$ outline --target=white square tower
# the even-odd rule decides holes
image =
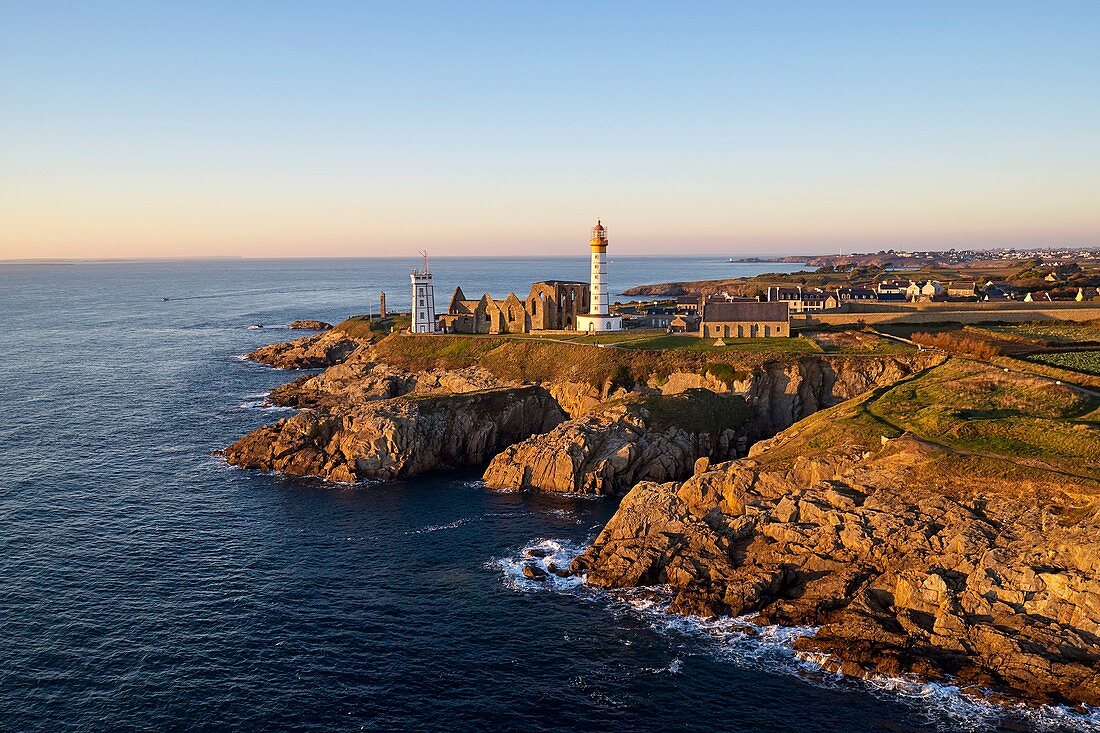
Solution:
[[[411,324],[411,332],[416,333],[437,333],[437,324],[434,299],[434,288],[426,251],[421,251],[423,261],[421,270],[414,269],[411,274],[412,291]]]

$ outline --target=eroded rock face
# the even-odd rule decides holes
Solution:
[[[753,439],[766,438],[825,408],[830,407],[874,389],[895,383],[943,361],[943,357],[932,353],[899,358],[887,357],[872,359],[856,357],[832,357],[804,356],[794,361],[770,361],[754,371],[750,378],[734,384],[736,391],[744,393],[754,410]]]
[[[530,488],[564,493],[621,495],[639,482],[681,480],[690,476],[695,461],[703,456],[718,461],[742,456],[747,444],[763,436],[770,436],[809,415],[877,387],[888,385],[938,362],[942,358],[860,360],[849,364],[843,360],[811,357],[784,362],[769,362],[729,385],[708,375],[674,372],[659,385],[652,380],[643,388],[669,399],[693,400],[692,395],[744,393],[750,416],[707,430],[690,420],[660,430],[651,425],[648,411],[637,406],[608,406],[609,397],[588,386],[569,382],[549,388],[571,417],[548,434],[536,436],[507,449],[493,460],[483,477],[491,488],[506,490]]]
[[[365,341],[348,337],[338,331],[328,331],[324,333],[312,335],[286,342],[267,345],[248,354],[248,358],[267,365],[284,369],[309,369],[330,367],[347,359],[356,348],[365,345]]]
[[[745,448],[737,430],[732,427],[711,432],[687,429],[672,425],[659,429],[654,426],[650,410],[639,404],[620,404],[561,423],[548,433],[535,436],[507,448],[493,459],[483,477],[490,489],[532,489],[586,495],[622,495],[640,481],[666,481],[690,476],[696,461],[703,456],[726,459],[737,455],[738,446]]]
[[[570,568],[600,587],[670,585],[676,592],[673,611],[698,614],[757,614],[763,622],[821,626],[816,635],[799,641],[799,649],[830,655],[828,665],[852,675],[912,673],[998,689],[1030,699],[1100,704],[1100,545],[1093,516],[1071,517],[1056,508],[1067,504],[1065,483],[1054,473],[1043,479],[975,478],[972,461],[907,436],[886,442],[878,451],[837,448],[770,466],[761,462],[770,450],[782,450],[785,436],[754,446],[751,458],[702,469],[685,483],[643,483],[634,488],[590,549]]]
[[[509,445],[552,428],[566,417],[542,387],[529,386],[444,395],[414,396],[366,402],[355,409],[336,412],[313,408],[255,430],[224,450],[225,459],[232,464],[247,468],[278,471],[290,475],[317,476],[344,483],[361,479],[391,479],[446,468],[483,464]]]

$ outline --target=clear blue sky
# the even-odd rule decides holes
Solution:
[[[0,4],[0,257],[167,255],[393,255],[427,246],[439,254],[570,252],[584,243],[594,218],[602,216],[619,251],[778,252],[1013,244],[1100,244],[1100,2],[631,3],[11,2]]]

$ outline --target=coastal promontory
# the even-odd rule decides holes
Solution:
[[[1037,702],[1100,704],[1100,543],[1100,396],[1067,370],[998,356],[998,363],[876,340],[873,334],[826,334],[816,342],[796,338],[752,348],[636,348],[531,338],[390,334],[336,327],[328,332],[257,350],[251,357],[275,366],[322,367],[271,392],[271,402],[296,408],[294,415],[250,432],[223,451],[232,465],[344,482],[399,478],[436,470],[478,466],[488,488],[623,497],[614,517],[567,571],[597,588],[659,588],[673,612],[728,617],[814,629],[795,648],[824,667],[852,676],[907,675],[948,681],[972,692]]]

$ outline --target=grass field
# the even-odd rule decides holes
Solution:
[[[1100,340],[1100,322],[1078,322],[1047,321],[1014,324],[992,323],[976,325],[964,325],[955,323],[901,324],[879,324],[876,329],[889,334],[911,339],[916,333],[926,333],[935,335],[948,334],[953,338],[987,345],[993,350],[1002,354],[1019,356],[1038,349],[1066,347],[1078,343],[1094,343]],[[1094,374],[1086,368],[1090,361],[1078,359],[1074,362],[1087,366],[1080,372]],[[1071,369],[1068,363],[1063,364],[1056,359],[1046,363]]]
[[[412,371],[480,366],[505,379],[529,383],[567,380],[587,383],[601,390],[608,385],[626,387],[655,380],[658,384],[675,372],[708,375],[730,385],[747,377],[753,370],[770,361],[792,361],[808,354],[821,352],[812,340],[800,338],[730,340],[727,347],[714,347],[712,340],[664,335],[622,344],[617,347],[596,348],[589,344],[555,340],[504,336],[418,335],[397,333],[377,342],[375,352],[378,359],[394,366]]]
[[[1100,322],[1091,322],[1050,321],[1029,323],[993,325],[985,326],[984,330],[1008,336],[1021,336],[1028,339],[1034,339],[1050,343],[1072,343],[1092,341],[1100,341]]]
[[[825,353],[886,355],[895,354],[910,353],[916,349],[910,345],[886,338],[870,332],[846,331],[838,332],[818,332],[806,336],[816,342]]]
[[[918,378],[893,387],[867,405],[868,413],[883,422],[927,440],[965,451],[1041,460],[1068,471],[1100,478],[1100,426],[1090,416],[1100,405],[1100,399],[1039,377],[1003,371],[981,363],[953,360]]]
[[[795,354],[820,352],[821,348],[810,339],[797,338],[752,338],[738,339],[734,338],[724,339],[725,346],[715,346],[716,339],[666,334],[632,341],[621,344],[623,348],[632,349],[663,350],[684,350],[710,352],[742,352]]]

